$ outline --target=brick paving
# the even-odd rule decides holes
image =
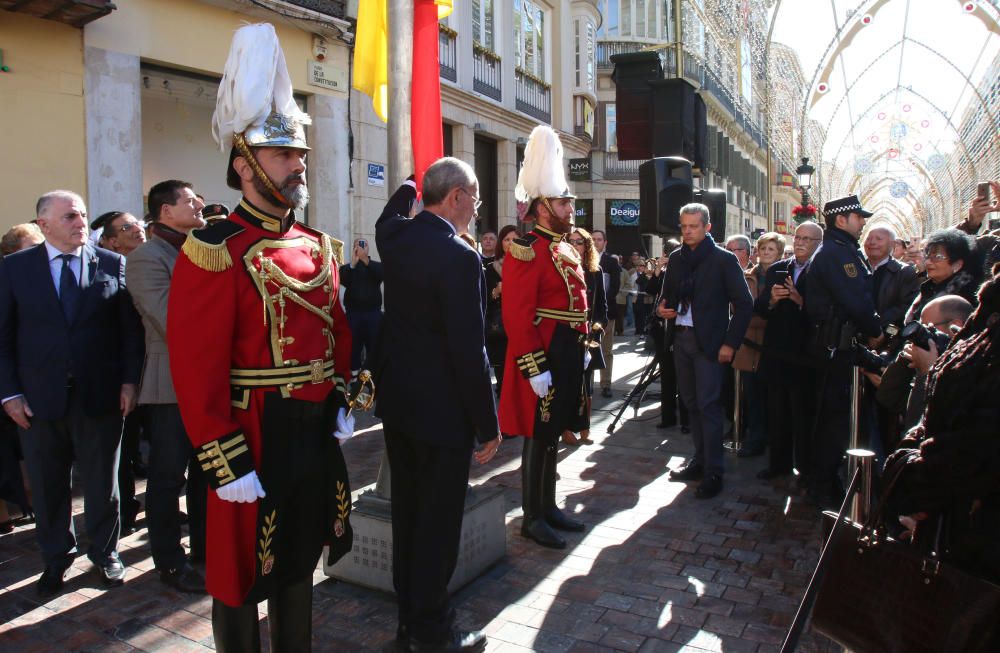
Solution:
[[[593,445],[561,449],[558,491],[565,508],[589,524],[585,533],[567,535],[569,546],[561,552],[541,548],[520,537],[520,441],[506,441],[494,462],[473,468],[472,483],[504,488],[507,505],[507,556],[456,594],[455,604],[461,626],[484,628],[491,639],[487,651],[601,652],[605,651],[765,653],[778,650],[818,556],[819,518],[786,483],[762,483],[753,475],[766,464],[764,458],[739,459],[727,454],[726,488],[717,498],[696,500],[692,487],[667,480],[667,465],[677,466],[692,449],[689,437],[677,429],[657,430],[658,403],[647,399],[636,415],[630,407],[614,435],[604,432],[625,393],[636,380],[647,360],[635,340],[619,337],[616,346],[614,399],[595,398]],[[130,570],[125,587],[104,591],[86,556],[78,556],[62,594],[42,603],[34,591],[42,567],[30,524],[0,539],[0,650],[21,653],[40,651],[201,651],[213,649],[210,599],[176,593],[160,583],[154,571],[140,512],[139,532],[121,540],[121,555]],[[328,579],[319,569],[314,576],[314,651],[393,651],[395,608],[393,596]],[[344,446],[355,490],[376,481],[382,446],[381,429],[370,417],[361,416],[358,435]],[[807,630],[799,651],[832,651],[838,648]],[[82,502],[79,497],[73,502],[78,534],[83,533]],[[261,620],[266,629],[266,606],[260,605]]]

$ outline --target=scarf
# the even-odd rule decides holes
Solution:
[[[186,235],[170,228],[158,222],[152,224],[151,230],[154,235],[164,240],[180,251],[186,239]]]
[[[716,247],[711,233],[706,233],[704,240],[696,246],[694,250],[686,246],[681,247],[680,259],[685,263],[681,269],[678,287],[678,298],[682,307],[682,313],[688,312],[694,293],[695,273],[699,265],[710,256]]]

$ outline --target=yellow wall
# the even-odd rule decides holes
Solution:
[[[312,34],[285,23],[280,15],[269,12],[253,17],[214,5],[193,0],[130,0],[117,3],[118,10],[86,27],[85,45],[140,56],[143,62],[221,76],[227,56],[233,32],[247,22],[269,22],[274,25],[283,49],[294,89],[307,94],[335,94],[318,87],[308,85],[306,79],[307,61],[312,60]],[[329,39],[326,63],[347,70],[347,47],[339,47]]]
[[[86,152],[83,89],[82,31],[59,23],[0,10],[0,47],[10,72],[0,74],[0,179],[0,234],[13,225],[33,219],[35,202],[42,193],[60,187],[86,195]]]

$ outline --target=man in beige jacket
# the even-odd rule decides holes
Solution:
[[[172,382],[166,340],[168,295],[175,261],[188,233],[206,225],[200,211],[204,205],[187,181],[169,180],[153,185],[148,194],[149,214],[152,220],[150,241],[131,252],[126,270],[126,281],[144,325],[146,354],[138,402],[146,407],[150,449],[146,498],[146,510],[150,545],[155,565],[164,583],[182,592],[205,593],[204,578],[189,562],[181,543],[181,523],[178,501],[192,454],[192,448],[183,426]],[[204,559],[206,487],[201,473],[188,474],[187,499],[193,560]]]

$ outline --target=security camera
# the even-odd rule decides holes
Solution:
[[[321,62],[325,60],[328,52],[328,44],[323,36],[315,35],[313,37],[313,54],[315,59]]]

